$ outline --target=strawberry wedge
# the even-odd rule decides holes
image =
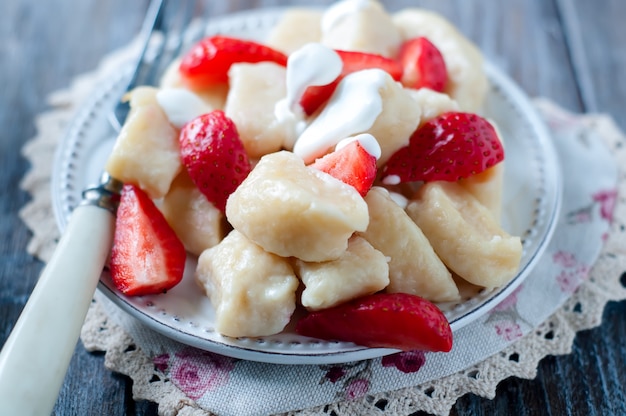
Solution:
[[[354,140],[342,147],[316,160],[310,166],[319,170],[325,172],[349,185],[353,186],[363,197],[368,193],[372,186],[377,174],[376,157],[372,155],[360,144],[358,140]]]
[[[383,180],[384,184],[395,184],[403,182],[424,181],[455,181],[475,175],[502,161],[504,157],[504,149],[493,126],[485,119],[475,114],[458,112],[447,112],[427,122],[415,131],[411,137],[408,145],[395,152],[388,160],[382,171]]]
[[[375,54],[351,51],[344,51],[338,50],[337,53],[340,57],[343,63],[343,68],[341,73],[338,78],[328,85],[308,87],[301,99],[300,104],[307,115],[311,115],[330,98],[340,81],[349,74],[360,70],[377,68],[385,71],[391,75],[394,80],[399,81],[402,76],[402,70],[401,65],[397,61]]]
[[[193,46],[183,57],[179,66],[179,70],[183,80],[188,86],[194,89],[201,89],[228,82],[228,71],[233,64],[241,62],[248,63],[255,63],[267,61],[274,62],[285,67],[287,63],[287,56],[281,52],[262,44],[247,40],[217,35],[210,37],[204,38]]]
[[[380,293],[361,298],[335,307],[311,313],[298,321],[295,331],[301,335],[320,339],[350,342],[372,348],[392,348],[406,351],[419,350],[438,352],[449,352],[452,347],[453,337],[451,329],[445,315],[432,303],[418,296],[402,293]]]
[[[117,213],[115,234],[109,267],[112,279],[118,290],[127,295],[146,295],[163,293],[177,285],[182,279],[185,265],[186,253],[185,248],[152,200],[139,187],[128,184],[123,187],[119,208]]]
[[[179,138],[181,159],[191,179],[212,204],[223,212],[229,196],[249,174],[251,168],[248,158],[234,122],[220,110],[216,110],[200,116],[187,123],[181,130]]]
[[[418,37],[406,41],[401,46],[399,56],[399,60],[402,66],[402,84],[406,87],[417,89],[422,88],[428,88],[438,92],[444,91],[448,78],[446,66],[443,56],[434,44],[424,37]]]

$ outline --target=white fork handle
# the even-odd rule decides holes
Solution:
[[[80,332],[112,243],[114,226],[114,215],[106,209],[91,205],[82,205],[75,209],[52,258],[44,270],[14,328],[0,353],[0,415],[50,415],[54,406],[77,342]]]

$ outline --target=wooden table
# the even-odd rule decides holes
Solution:
[[[35,134],[34,116],[47,109],[46,95],[67,86],[75,76],[95,68],[104,55],[126,44],[138,33],[149,1],[111,0],[107,1],[31,0],[5,0],[0,3],[0,155],[0,187],[2,195],[0,202],[0,343],[5,341],[36,281],[42,265],[24,251],[31,234],[18,217],[18,211],[30,198],[17,185],[30,166],[19,154],[21,146]],[[622,129],[626,129],[623,106],[626,98],[626,31],[623,21],[626,16],[626,3],[622,0],[444,0],[438,1],[386,0],[389,11],[415,5],[433,8],[446,16],[481,47],[486,57],[513,77],[530,96],[544,96],[575,112],[606,112],[613,116]],[[494,401],[468,395],[459,400],[451,413],[460,415],[505,414],[534,415],[626,415],[626,347],[626,302],[612,302],[606,308],[602,326],[578,334],[571,355],[543,359],[534,380],[509,379],[501,383]],[[152,403],[132,401],[130,380],[105,370],[102,355],[88,353],[79,342],[55,409],[57,415],[157,415],[157,406]],[[240,0],[227,2],[210,0],[198,7],[205,15],[214,16],[253,7],[314,4],[323,6],[331,1]],[[626,284],[626,273],[621,280]]]

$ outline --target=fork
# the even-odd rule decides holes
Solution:
[[[38,415],[51,414],[80,334],[81,329],[113,241],[115,215],[122,183],[104,173],[99,185],[83,190],[83,200],[74,210],[52,257],[44,269],[17,322],[0,353],[0,415]],[[183,43],[182,33],[192,14],[192,0],[174,1],[168,3],[177,10],[171,26],[178,25],[176,31],[166,25],[165,0],[152,0],[142,30],[146,41],[127,90],[141,84],[155,84],[158,76],[167,63],[164,58],[178,54]],[[121,105],[114,110],[115,117],[109,117],[113,128],[119,130],[128,112],[128,108]],[[156,34],[163,39],[152,57],[149,52]]]
[[[170,62],[179,55],[185,43],[183,34],[184,30],[191,20],[193,13],[194,0],[153,0],[149,8],[142,30],[145,39],[141,53],[126,89],[127,92],[140,85],[156,85]],[[120,100],[109,115],[109,122],[115,131],[119,132],[130,110],[130,106],[128,100]],[[172,15],[168,8],[175,8],[175,14],[169,19]]]

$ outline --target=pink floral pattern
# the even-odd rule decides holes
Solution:
[[[577,261],[574,254],[569,252],[561,251],[557,251],[553,256],[553,262],[558,265],[565,268],[569,268],[573,267],[577,265]]]
[[[156,370],[160,371],[160,372],[164,373],[167,371],[169,363],[170,355],[168,354],[163,354],[155,357],[154,356],[153,362]]]
[[[591,200],[587,205],[571,211],[567,215],[567,221],[571,224],[578,224],[592,222],[594,215],[597,209],[601,220],[611,223],[613,219],[613,214],[616,202],[617,202],[617,189],[604,189],[606,190],[601,190],[591,195]]]
[[[600,204],[600,213],[602,219],[611,223],[613,219],[613,215],[615,207],[617,200],[617,189],[612,189],[610,190],[603,190],[596,193],[592,196],[593,201]]]
[[[352,400],[360,398],[364,396],[369,392],[371,386],[372,370],[372,366],[375,360],[366,360],[357,362],[343,364],[321,365],[320,368],[324,373],[318,384],[332,383],[337,385],[336,398],[344,400]],[[381,363],[382,367],[393,368],[402,373],[413,373],[419,371],[426,362],[426,354],[422,351],[408,351],[389,355],[382,358]]]
[[[398,370],[404,373],[413,373],[420,370],[426,362],[426,354],[422,351],[406,351],[382,357],[381,363],[383,367],[394,367]]]
[[[569,294],[573,293],[588,276],[590,269],[588,265],[583,264],[578,261],[573,253],[559,251],[553,255],[553,259],[554,263],[562,267],[562,270],[557,274],[556,279],[560,289],[565,293]]]
[[[502,321],[495,324],[495,328],[497,335],[501,337],[507,341],[513,341],[522,337],[523,333],[520,327],[520,325],[512,321]]]
[[[333,365],[335,366],[331,366],[326,372],[324,378],[334,384],[346,375],[346,371],[342,366],[338,365]]]
[[[345,391],[345,399],[352,400],[360,398],[364,396],[369,391],[370,383],[369,379],[361,378],[353,379],[347,384]]]
[[[367,360],[363,361],[344,364],[324,365],[319,366],[325,372],[319,384],[329,382],[335,384],[340,383],[336,395],[337,398],[343,400],[352,400],[360,398],[366,395],[370,388],[371,382],[372,372],[371,368],[372,364],[372,360]]]
[[[524,323],[531,326],[521,315],[517,309],[518,297],[524,286],[520,286],[490,311],[489,315],[485,322],[486,325],[493,325],[495,332],[499,337],[508,342],[521,338],[523,334],[520,323]]]
[[[234,367],[236,360],[223,356],[189,347],[186,347],[175,353],[173,358],[168,354],[156,356],[153,361],[156,370],[168,375],[172,382],[178,387],[189,397],[195,400],[201,397],[206,393],[228,383],[230,374]]]

